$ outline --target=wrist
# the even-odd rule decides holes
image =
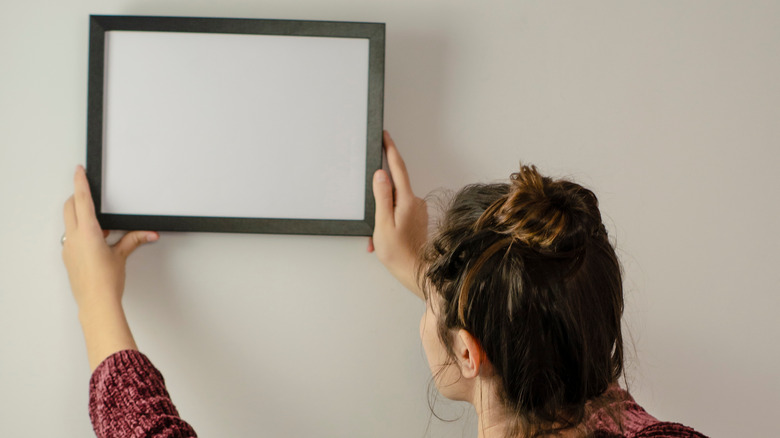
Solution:
[[[118,301],[104,303],[79,309],[79,317],[86,344],[88,357],[92,371],[107,357],[119,351],[128,349],[137,350],[137,348],[121,305]]]
[[[82,329],[86,335],[93,332],[98,333],[109,327],[114,327],[122,324],[126,324],[126,317],[121,303],[112,301],[106,301],[102,302],[93,302],[88,305],[79,306],[78,316]]]
[[[121,298],[117,298],[107,294],[101,295],[78,301],[77,303],[79,319],[89,318],[95,315],[120,312],[124,313],[123,307],[121,302]]]
[[[404,286],[413,293],[422,299],[424,299],[421,288],[417,281],[416,269],[416,265],[413,261],[409,263],[406,263],[402,266],[396,266],[395,269],[390,270],[391,274]]]

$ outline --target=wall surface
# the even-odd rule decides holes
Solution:
[[[71,0],[3,0],[0,10],[0,427],[2,437],[49,436],[90,437],[87,409],[88,363],[60,252],[63,201],[72,193],[71,172],[85,157],[88,13],[379,21],[387,23],[386,122],[406,160],[417,193],[506,178],[523,161],[537,164],[547,174],[572,177],[596,190],[625,268],[627,304],[625,325],[631,336],[628,379],[637,400],[659,418],[684,422],[711,436],[771,436],[780,399],[778,324],[780,265],[780,176],[780,3],[772,1],[417,1]],[[141,249],[130,259],[125,304],[138,344],[163,372],[176,405],[202,436],[369,437],[476,436],[474,419],[462,405],[440,400],[436,409],[443,417],[463,417],[453,424],[429,419],[427,393],[429,374],[418,336],[423,305],[399,285],[366,250],[365,238],[163,233],[159,242]]]

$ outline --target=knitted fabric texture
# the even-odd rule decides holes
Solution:
[[[98,438],[188,438],[197,436],[192,427],[181,419],[166,389],[163,377],[146,356],[136,350],[126,350],[115,353],[106,359],[95,369],[90,380],[89,411],[94,431]]]
[[[608,408],[620,412],[622,427],[615,422],[613,418],[606,414],[604,410],[598,411],[589,418],[588,423],[597,438],[707,438],[706,436],[682,424],[660,421],[648,413],[639,405],[635,401],[629,393],[615,384],[609,388],[603,396],[610,400]]]
[[[93,427],[98,438],[192,438],[197,436],[192,427],[180,418],[165,387],[163,377],[146,356],[136,350],[125,350],[113,354],[98,366],[91,377],[89,409]],[[622,429],[608,414],[597,412],[587,421],[596,438],[708,438],[699,432],[680,424],[660,421],[649,414],[624,390],[615,385],[604,394],[610,398],[612,407],[621,412]]]

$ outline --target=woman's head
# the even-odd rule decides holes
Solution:
[[[585,414],[585,402],[601,395],[622,373],[623,350],[620,320],[623,309],[622,283],[619,263],[603,226],[596,195],[576,183],[541,176],[534,167],[522,166],[507,184],[483,184],[467,186],[456,194],[437,231],[424,250],[420,266],[420,280],[435,322],[423,322],[434,328],[443,352],[440,358],[431,358],[431,348],[426,348],[432,366],[442,357],[449,363],[455,362],[455,345],[474,341],[484,354],[496,384],[496,395],[518,428],[528,432],[542,432],[551,428],[572,426],[581,422]],[[438,370],[452,374],[452,370],[445,366]],[[471,338],[457,337],[464,332]]]

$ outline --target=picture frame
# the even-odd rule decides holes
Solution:
[[[369,23],[232,18],[90,15],[87,138],[87,175],[99,221],[103,229],[176,231],[348,235],[372,235],[374,222],[373,173],[382,166],[382,154],[385,24]]]

